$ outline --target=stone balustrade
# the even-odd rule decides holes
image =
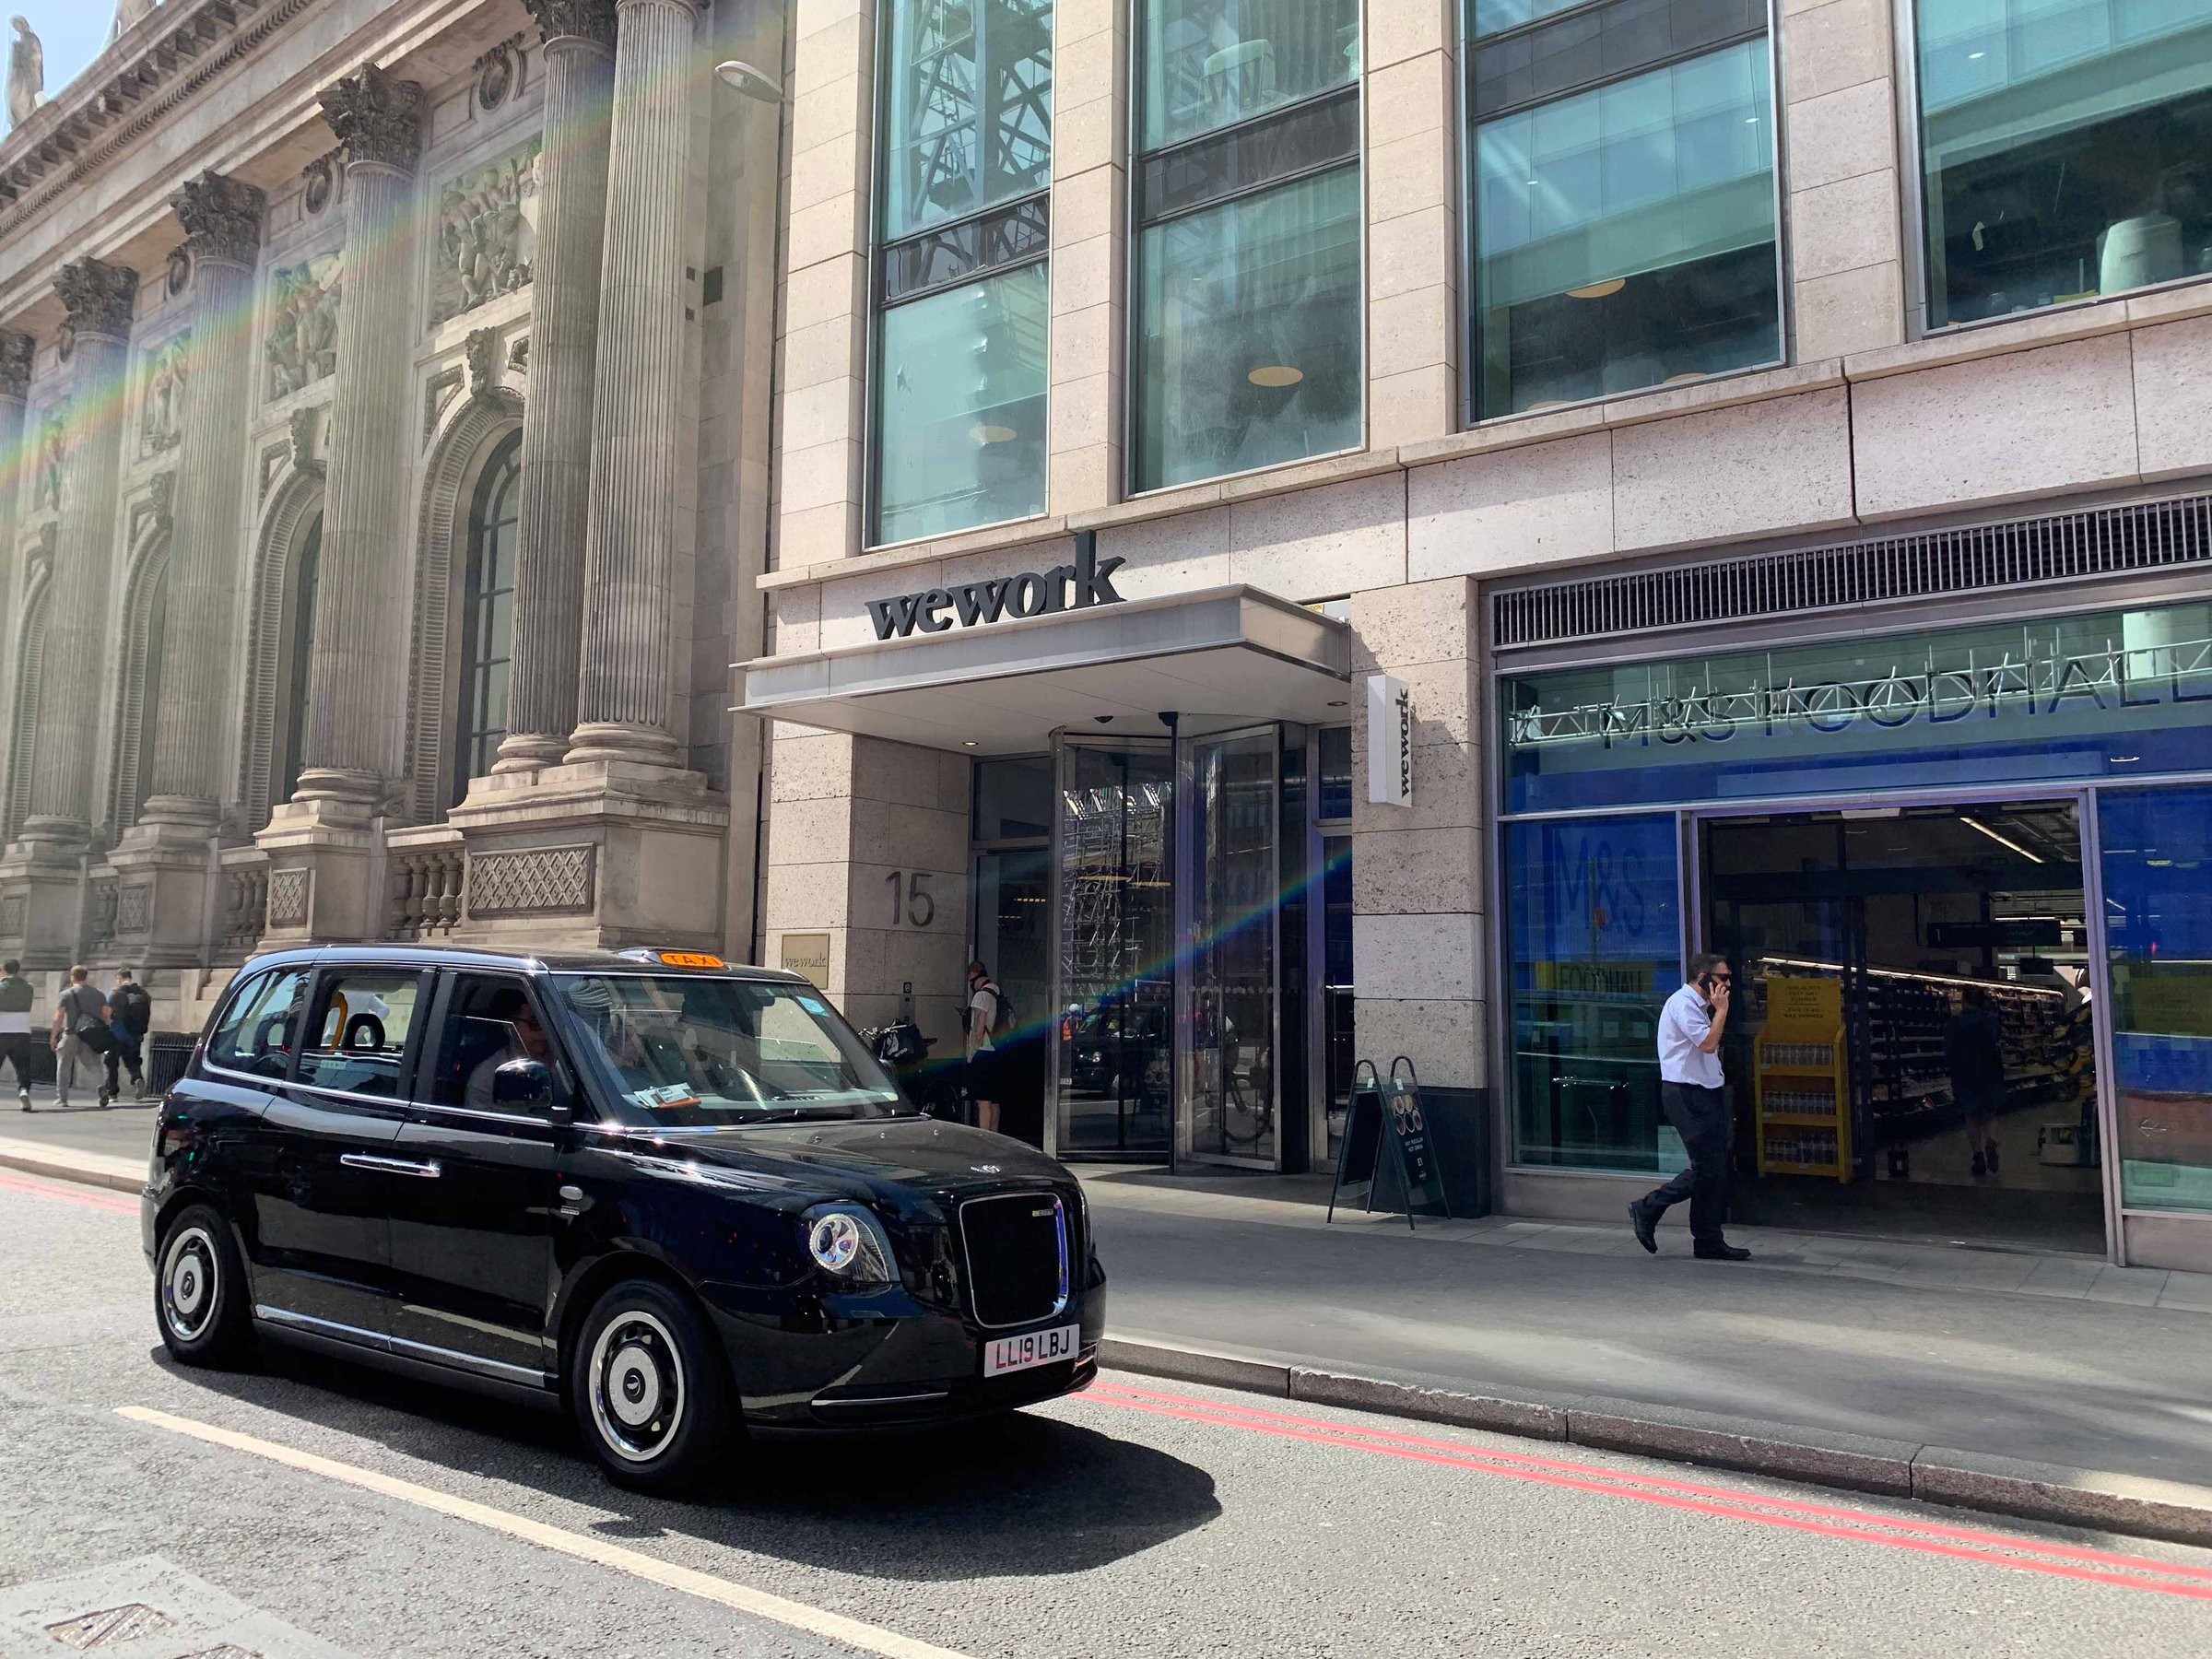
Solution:
[[[97,952],[111,945],[116,936],[117,913],[120,898],[120,884],[117,873],[111,869],[96,870],[89,876],[87,893],[85,931],[88,947]]]
[[[448,937],[462,919],[466,859],[461,832],[441,827],[395,832],[388,847],[388,900],[383,937],[410,942]]]
[[[266,854],[253,846],[226,850],[221,855],[221,903],[218,943],[222,960],[241,960],[254,951],[266,928],[270,865]]]

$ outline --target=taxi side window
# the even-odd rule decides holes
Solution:
[[[298,1081],[309,1087],[397,1100],[409,1034],[416,1016],[420,976],[413,971],[366,971],[339,972],[325,980],[313,1021],[312,1035],[302,1055]]]
[[[265,971],[238,991],[208,1041],[206,1058],[211,1065],[264,1078],[281,1078],[288,1065],[307,983],[308,971],[303,968]]]
[[[436,1103],[476,1111],[500,1111],[532,1116],[528,1110],[501,1103],[497,1098],[496,1080],[500,1066],[517,1059],[535,1059],[559,1072],[555,1048],[521,979],[500,975],[463,974],[455,981],[426,1096]]]

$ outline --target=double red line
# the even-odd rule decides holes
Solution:
[[[1347,1423],[1258,1406],[1248,1406],[1102,1379],[1080,1398],[1134,1411],[1666,1507],[1706,1515],[2135,1590],[2212,1601],[2212,1567],[2183,1564],[1846,1507],[1707,1485],[1699,1482]]]
[[[92,1187],[8,1171],[0,1172],[0,1190],[24,1193],[70,1202],[85,1207],[134,1216],[140,1212],[139,1199],[113,1190]]]

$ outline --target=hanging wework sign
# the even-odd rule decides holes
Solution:
[[[1073,562],[1048,569],[865,601],[878,640],[939,633],[956,626],[968,627],[1124,602],[1111,580],[1125,560],[1118,557],[1099,559],[1090,535],[1078,536]]]
[[[1404,682],[1389,676],[1374,675],[1367,679],[1368,800],[1371,804],[1407,806],[1412,804],[1413,778],[1413,712],[1409,688]]]

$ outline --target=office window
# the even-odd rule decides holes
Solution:
[[[1355,0],[1147,0],[1143,13],[1134,288],[1133,488],[1145,490],[1349,448],[1359,441],[1362,370],[1359,12]]]
[[[1934,329],[2212,273],[2212,0],[1921,0],[1917,11],[1928,325]]]
[[[1050,0],[893,0],[883,17],[884,82],[876,290],[874,542],[901,541],[1042,512],[1045,505],[1052,14]]]
[[[1477,37],[1467,57],[1475,356],[1474,418],[1488,418],[1776,361],[1782,357],[1771,60],[1761,0],[1716,0],[1698,7],[1658,0],[1613,0],[1549,11],[1537,0],[1470,0],[1470,29]]]

